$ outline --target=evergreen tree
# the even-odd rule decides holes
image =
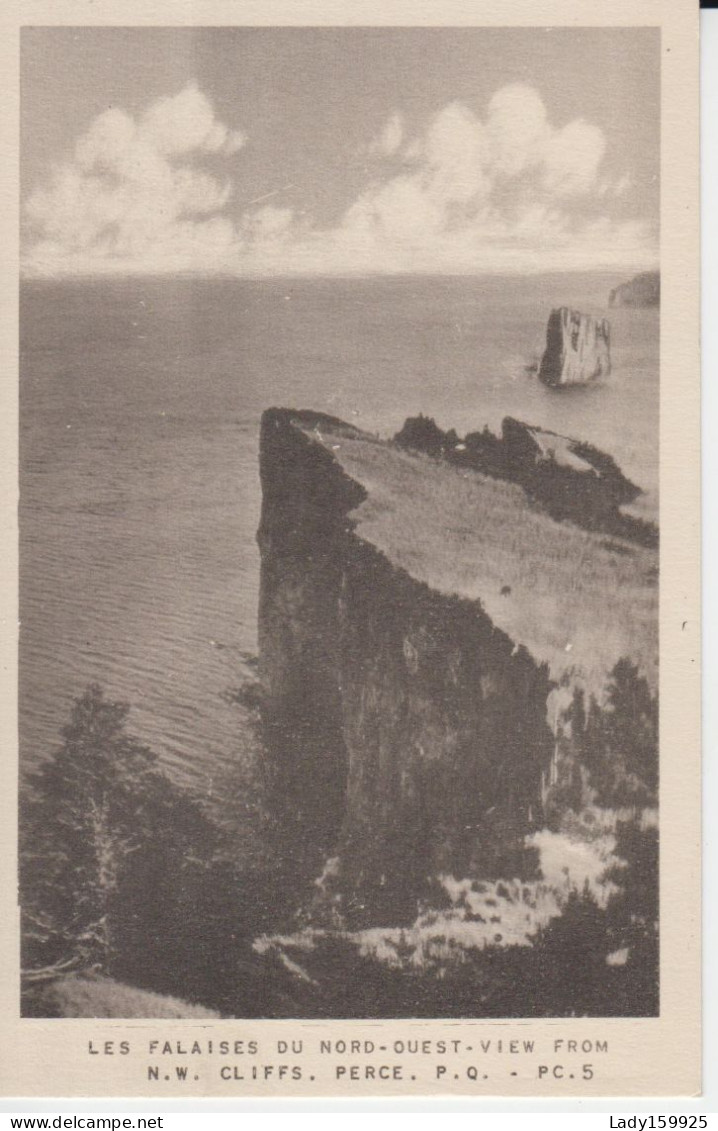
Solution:
[[[23,915],[23,964],[32,970],[40,966],[111,972],[118,966],[132,965],[130,949],[150,959],[152,935],[175,938],[181,927],[183,905],[205,886],[217,846],[216,832],[197,804],[159,771],[155,753],[125,732],[129,704],[107,700],[101,688],[94,683],[74,703],[69,724],[62,731],[63,743],[29,780],[29,796],[22,813],[21,880]]]
[[[576,729],[581,760],[589,771],[591,784],[597,792],[599,804],[616,807],[638,807],[656,804],[658,783],[658,703],[645,678],[639,675],[637,667],[624,658],[618,661],[611,673],[604,707],[599,706],[592,696],[583,731]]]
[[[129,705],[106,700],[100,687],[94,683],[75,701],[69,724],[62,729],[63,744],[29,780],[30,794],[23,810],[21,868],[24,922],[24,961],[32,966],[50,963],[105,970],[110,967],[115,950],[113,914],[123,868],[128,858],[139,849],[147,832],[147,805],[162,783],[151,750],[124,732]]]
[[[23,924],[23,963],[26,985],[64,972],[100,972],[139,987],[250,1015],[262,1015],[265,987],[250,946],[260,914],[261,887],[238,870],[218,828],[195,798],[160,772],[155,753],[125,731],[130,706],[106,699],[100,687],[92,684],[74,703],[69,724],[62,731],[63,743],[29,780],[21,822],[21,885]]]

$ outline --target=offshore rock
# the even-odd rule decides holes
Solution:
[[[609,375],[611,371],[610,352],[610,325],[606,319],[597,320],[588,315],[562,307],[553,310],[548,320],[546,346],[539,369],[539,378],[544,384],[553,387],[585,384],[599,377]]]
[[[639,308],[660,306],[660,275],[658,271],[641,273],[628,282],[620,285],[611,291],[609,297],[609,306]]]

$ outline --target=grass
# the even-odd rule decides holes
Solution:
[[[220,1016],[214,1011],[170,996],[162,995],[128,986],[104,976],[77,976],[73,975],[33,987],[28,993],[23,1012],[25,1016],[80,1018],[163,1018],[170,1019],[199,1018],[212,1019]]]
[[[540,662],[547,662],[552,678],[565,685],[579,683],[601,700],[609,672],[621,657],[630,657],[656,692],[658,669],[658,552],[552,519],[530,502],[520,487],[436,462],[420,454],[409,453],[371,437],[338,430],[336,434],[306,430],[308,435],[331,451],[346,473],[365,487],[368,497],[353,514],[360,535],[413,577],[442,592],[479,602],[493,623]]]

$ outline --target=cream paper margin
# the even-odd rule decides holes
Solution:
[[[2,65],[2,161],[0,187],[4,268],[0,281],[0,327],[4,359],[0,423],[3,457],[0,497],[2,594],[0,598],[0,733],[5,787],[0,805],[0,874],[5,905],[0,946],[0,1096],[191,1098],[425,1096],[504,1097],[697,1096],[701,1088],[700,869],[700,492],[698,90],[698,0],[357,0],[4,0],[0,17],[0,61]],[[290,1021],[40,1020],[19,1018],[18,916],[16,902],[17,690],[17,460],[19,29],[22,25],[123,26],[660,26],[662,30],[661,157],[661,267],[662,271],[660,444],[661,538],[660,639],[661,747],[661,1017],[648,1019],[601,1019],[429,1021]],[[477,1050],[480,1040],[534,1039],[537,1055],[396,1055],[392,1044],[409,1040],[460,1040]],[[258,1057],[149,1057],[146,1047],[150,1040],[259,1040]],[[218,1069],[228,1063],[246,1075],[251,1062],[301,1064],[303,1081],[222,1081]],[[332,1068],[336,1062],[405,1064],[404,1081],[335,1082]],[[389,1050],[377,1056],[329,1057],[318,1054],[319,1040],[368,1039]],[[552,1052],[555,1040],[608,1041],[608,1053],[568,1056]],[[147,1064],[162,1064],[161,1075],[174,1075],[175,1064],[189,1063],[189,1082],[147,1081]],[[88,1049],[123,1040],[130,1041],[131,1055],[90,1055]],[[536,1064],[564,1064],[566,1077],[537,1079]],[[277,1055],[277,1041],[304,1041],[304,1056]],[[582,1063],[594,1064],[593,1080],[580,1081]],[[434,1066],[448,1066],[442,1081],[434,1080]],[[478,1065],[478,1080],[466,1078],[468,1064]]]

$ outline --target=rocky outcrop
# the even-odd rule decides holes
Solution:
[[[649,545],[656,545],[658,530],[649,523],[625,516],[620,509],[633,502],[642,491],[624,475],[612,457],[587,443],[507,417],[503,420],[501,436],[497,436],[486,428],[483,432],[469,433],[462,440],[453,429],[443,432],[430,417],[408,418],[394,440],[401,446],[500,479],[519,484],[527,494],[556,519],[566,519],[588,530],[601,530]]]
[[[630,281],[620,285],[611,291],[609,297],[609,307],[631,307],[635,308],[654,307],[660,305],[660,275],[658,271],[639,274]]]
[[[539,826],[543,778],[554,754],[557,689],[569,699],[576,681],[596,694],[619,657],[629,652],[655,683],[655,554],[643,548],[612,547],[603,539],[537,513],[518,486],[427,461],[321,414],[270,409],[263,417],[261,439],[262,516],[258,537],[261,555],[259,634],[263,724],[275,818],[295,866],[297,888],[309,900],[318,876],[331,877],[333,905],[349,928],[413,922],[426,885],[441,874],[498,879],[535,875],[535,856],[525,847],[527,834]]]
[[[607,532],[620,532],[630,537],[631,531],[622,520],[620,507],[634,501],[642,491],[625,477],[612,457],[589,444],[506,417],[502,426],[502,440],[506,453],[506,465],[509,475],[522,484],[529,494],[543,502],[549,512],[560,518],[566,518],[589,529],[605,528]]]
[[[314,435],[330,426],[333,441],[352,434],[340,421],[271,411],[263,419],[261,449],[262,519],[258,537],[262,557],[259,636],[265,738],[274,770],[274,794],[294,832],[297,868],[314,879],[329,856],[339,855],[347,920],[356,923],[396,921],[415,914],[417,897],[428,877],[444,870],[495,872],[502,857],[510,874],[521,871],[522,842],[540,795],[541,772],[550,758],[551,734],[546,722],[546,700],[551,686],[547,670],[497,628],[476,604],[435,591],[397,566],[356,531],[352,513],[367,494]],[[520,776],[510,769],[516,758],[522,763]]]
[[[610,326],[606,319],[597,320],[588,315],[573,311],[565,306],[553,310],[548,320],[546,346],[539,368],[539,378],[545,384],[552,387],[583,384],[611,373],[610,350]]]

